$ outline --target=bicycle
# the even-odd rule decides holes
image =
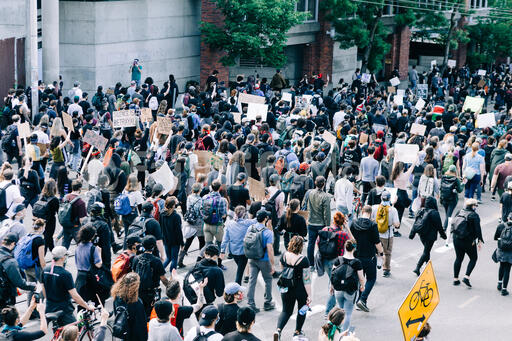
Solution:
[[[79,332],[78,341],[93,341],[99,328],[100,322],[99,316],[101,315],[101,309],[98,308],[92,312],[88,311],[80,311],[77,317],[77,321],[71,324],[78,326]],[[59,318],[64,314],[63,310],[51,313],[47,313],[46,316],[48,323],[52,323],[52,326],[54,334],[51,341],[56,341],[60,340],[64,327],[58,324]],[[112,333],[112,327],[107,323],[106,327],[105,340],[114,340]]]
[[[358,218],[361,212],[363,206],[361,201],[360,196],[354,196],[353,203],[353,208],[354,212],[353,213],[356,218]]]
[[[429,306],[434,295],[434,292],[432,288],[429,288],[430,283],[422,284],[426,281],[422,280],[420,287],[417,291],[413,293],[409,302],[409,306],[411,311],[415,309],[420,302],[422,303],[425,308]]]

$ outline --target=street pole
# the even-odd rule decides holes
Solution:
[[[27,0],[29,13],[28,17],[29,19],[28,26],[30,53],[30,67],[31,65],[30,73],[31,93],[31,97],[32,110],[31,114],[33,118],[38,112],[38,106],[39,102],[38,95],[38,63],[37,20],[37,0]]]

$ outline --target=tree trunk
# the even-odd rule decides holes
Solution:
[[[450,48],[450,44],[454,31],[456,22],[455,17],[456,13],[457,13],[455,5],[452,9],[452,12],[450,18],[450,25],[445,44],[445,50],[444,54],[442,67],[441,72],[442,75],[447,67],[447,63],[449,55]]]
[[[380,9],[371,27],[371,31],[369,39],[369,43],[366,47],[363,56],[361,69],[361,73],[366,73],[368,62],[372,48],[375,35],[378,24],[383,14],[383,5],[381,5]]]

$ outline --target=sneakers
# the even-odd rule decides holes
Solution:
[[[420,270],[416,268],[416,269],[413,270],[413,274],[414,272],[419,278],[420,274]]]
[[[462,281],[468,288],[472,288],[472,284],[471,286],[469,279],[470,278],[464,277]]]
[[[415,218],[414,214],[411,212],[409,212],[408,217],[408,218],[413,219]]]
[[[504,289],[501,290],[501,295],[504,296],[508,296],[509,294],[508,290],[504,288]]]
[[[265,303],[263,309],[265,310],[263,311],[268,311],[276,309],[275,308],[275,303],[273,302],[269,302],[271,303]]]
[[[226,271],[227,269],[227,267],[221,264],[219,267],[222,271]]]
[[[454,280],[453,283],[454,286],[459,286],[461,284],[460,280]]]
[[[361,310],[365,312],[369,312],[370,311],[368,307],[367,306],[366,302],[365,302],[361,300],[359,300],[356,304],[357,307]]]
[[[400,232],[396,231],[394,231],[393,236],[396,237],[401,237],[402,235]]]
[[[243,283],[248,283],[249,281],[249,276],[244,276],[243,281]]]
[[[495,201],[496,200],[496,196],[494,195],[492,195],[491,198],[492,201]]]
[[[256,314],[260,312],[260,309],[258,308],[254,305],[249,305],[248,307]]]
[[[498,282],[497,286],[497,290],[500,291],[502,290],[502,282]]]
[[[384,270],[383,273],[383,277],[386,277],[387,278],[391,276],[391,275],[390,271],[386,270]]]
[[[273,337],[273,341],[280,341],[281,331],[277,330],[278,331],[274,332]]]
[[[477,200],[477,202],[479,205],[484,203],[483,202],[482,200],[481,200]]]

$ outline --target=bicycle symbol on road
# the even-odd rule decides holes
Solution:
[[[422,280],[420,287],[417,291],[413,293],[409,302],[409,307],[411,311],[416,309],[416,308],[420,302],[422,303],[425,308],[429,306],[433,298],[434,294],[434,293],[433,289],[429,287],[430,283],[423,284],[426,280]]]

